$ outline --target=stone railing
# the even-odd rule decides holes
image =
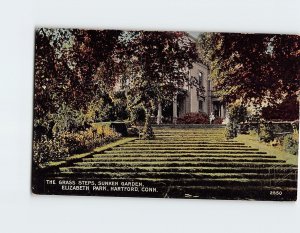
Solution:
[[[266,121],[264,122],[249,122],[241,123],[237,125],[237,129],[238,133],[244,134],[249,132],[249,130],[254,130],[257,132],[259,132],[262,125],[269,126],[270,126],[274,129],[273,130],[274,135],[279,136],[283,136],[287,134],[290,134],[296,131],[299,131],[299,121]]]

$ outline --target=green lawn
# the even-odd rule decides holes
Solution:
[[[256,136],[248,135],[237,135],[239,136],[235,139],[240,142],[245,143],[245,145],[250,146],[253,148],[256,148],[263,152],[265,152],[270,155],[275,155],[278,159],[287,160],[285,161],[289,164],[296,165],[298,164],[298,157],[297,155],[293,155],[285,151],[279,146],[273,146],[269,144],[261,142],[260,142]]]

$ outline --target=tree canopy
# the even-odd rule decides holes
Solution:
[[[63,29],[47,29],[41,28],[36,30],[35,85],[35,101],[34,112],[37,119],[53,114],[57,114],[63,105],[85,113],[92,107],[96,109],[99,102],[104,100],[109,92],[116,90],[116,85],[125,84],[128,103],[132,106],[140,105],[144,107],[148,117],[152,114],[155,106],[162,99],[173,98],[177,91],[183,86],[184,82],[188,82],[188,70],[198,58],[195,42],[190,39],[185,32],[156,32],[134,31],[97,30]]]
[[[199,48],[201,60],[210,68],[210,74],[217,92],[227,103],[240,99],[245,103],[252,103],[264,106],[280,104],[285,98],[295,97],[299,89],[300,73],[300,37],[296,35],[262,34],[218,33],[204,33],[199,38]]]
[[[131,107],[141,104],[146,109],[146,122],[149,122],[149,118],[155,108],[162,99],[167,100],[171,100],[185,83],[190,81],[188,77],[188,71],[197,60],[198,57],[195,42],[190,39],[186,33],[180,32],[151,32],[141,31],[135,32],[125,32],[121,37],[123,44],[122,51],[120,59],[125,69],[121,77],[126,84],[128,89],[127,94],[130,100]]]

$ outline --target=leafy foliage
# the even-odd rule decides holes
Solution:
[[[231,139],[237,136],[237,129],[236,125],[234,121],[231,121],[227,123],[225,130],[225,136],[227,139]]]
[[[75,133],[65,132],[63,135],[64,139],[66,142],[65,146],[68,148],[70,154],[74,154],[86,152],[91,150],[96,147],[100,146],[106,143],[107,142],[111,142],[115,140],[115,139],[119,137],[119,135],[115,133],[111,133],[107,134],[104,132],[99,133],[96,128],[91,128],[84,131],[79,131]]]
[[[50,139],[45,135],[41,135],[41,140],[34,140],[33,143],[33,161],[35,165],[40,166],[45,162],[59,160],[68,156],[69,155],[69,151],[68,147],[66,147],[64,138],[60,135],[56,135],[56,136]]]
[[[246,119],[248,114],[247,112],[247,108],[242,104],[241,103],[240,101],[237,101],[233,103],[228,105],[229,117],[231,122],[232,121],[236,123],[236,124],[238,123],[245,122]]]
[[[90,125],[100,117],[113,115],[108,107],[110,100],[107,90],[103,87],[105,82],[107,82],[107,75],[112,73],[116,69],[117,63],[113,61],[115,49],[118,45],[117,40],[120,32],[116,31],[103,31],[83,30],[61,29],[49,29],[41,28],[36,30],[35,39],[35,72],[34,86],[35,90],[34,97],[34,139],[33,148],[34,160],[39,166],[42,162],[64,158],[70,155],[70,154],[88,150],[112,138],[106,134],[98,134]],[[111,74],[110,80],[115,77]],[[113,138],[118,137],[115,134]]]
[[[212,123],[215,124],[222,124],[224,119],[220,117],[216,117],[213,121]]]
[[[273,122],[261,122],[259,125],[259,138],[260,140],[265,142],[269,142],[273,140],[274,140],[275,137],[274,132],[274,127],[272,123]]]
[[[257,104],[271,105],[279,103],[288,96],[293,96],[299,90],[300,70],[300,37],[296,35],[262,34],[207,33],[203,33],[199,39],[199,48],[201,60],[209,66],[214,84],[216,90],[227,103],[231,103],[238,99],[242,99],[246,103],[251,102]]]
[[[298,153],[298,131],[297,133],[291,134],[286,135],[283,140],[283,146],[284,150],[285,150],[290,153],[294,155],[297,155]]]
[[[177,123],[180,124],[208,124],[209,122],[209,118],[207,114],[205,113],[188,113],[183,116],[184,117],[177,118]]]
[[[178,92],[185,82],[190,82],[187,73],[187,68],[191,68],[193,63],[198,59],[195,43],[188,37],[186,33],[180,32],[157,32],[135,31],[131,31],[122,33],[120,39],[123,44],[120,60],[124,69],[121,78],[127,91],[128,101],[128,110],[134,110],[135,106],[141,106],[146,110],[146,115],[144,136],[151,132],[150,128],[151,122],[150,118],[156,107],[162,100],[171,100]]]
[[[87,152],[98,146],[114,141],[120,137],[120,135],[112,130],[109,126],[93,126],[87,129],[74,132],[66,131],[59,132],[54,134],[54,135],[50,140],[46,135],[42,135],[41,140],[33,140],[33,160],[36,165],[39,166],[46,162],[59,160],[64,159],[68,157],[73,154]]]
[[[124,120],[129,118],[129,113],[127,107],[127,97],[125,91],[117,91],[112,94],[113,95],[112,100],[112,107],[114,111],[114,113],[116,120]]]
[[[282,103],[271,106],[269,106],[262,108],[262,117],[267,120],[276,120],[291,121],[299,119],[299,102],[296,97],[297,96],[289,96],[288,98],[284,99]]]
[[[34,156],[36,163],[63,158],[73,153],[77,153],[89,150],[98,145],[118,136],[100,133],[92,127],[94,122],[101,121],[123,120],[129,117],[129,111],[133,121],[140,121],[141,116],[134,117],[136,109],[143,109],[145,118],[144,133],[145,138],[153,138],[153,132],[151,126],[151,118],[157,104],[162,98],[172,98],[187,79],[187,73],[186,68],[191,68],[193,62],[197,60],[196,44],[183,32],[155,32],[133,31],[125,32],[113,30],[48,29],[38,28],[35,35],[35,46],[36,54],[35,58],[34,105]],[[117,89],[121,83],[121,88]]]
[[[146,117],[145,114],[145,109],[141,106],[136,106],[132,108],[130,112],[131,115],[130,118],[133,124],[138,125],[144,124],[142,123],[145,122]]]

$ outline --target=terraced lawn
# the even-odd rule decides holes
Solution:
[[[158,197],[218,198],[227,199],[287,200],[295,200],[297,192],[297,165],[288,164],[284,159],[277,158],[276,154],[269,154],[235,140],[224,140],[224,128],[220,126],[207,126],[203,128],[186,128],[158,127],[154,128],[156,139],[151,141],[135,139],[92,155],[61,167],[56,175],[62,177],[94,178],[105,180],[143,181],[159,189],[158,193],[146,193],[145,196]],[[137,196],[143,195],[140,192]],[[128,194],[123,196],[133,196]]]

